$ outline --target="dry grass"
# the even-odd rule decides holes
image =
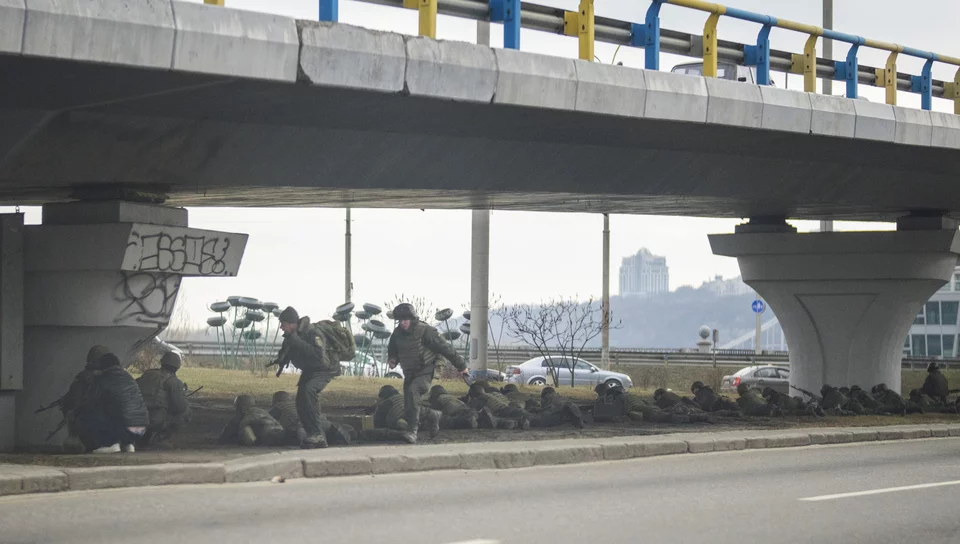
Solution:
[[[259,375],[247,371],[210,368],[184,367],[177,374],[192,389],[204,386],[198,397],[231,401],[237,394],[244,393],[253,395],[260,401],[266,402],[278,390],[295,392],[298,376],[293,374],[285,374],[278,378],[271,373]],[[706,368],[698,367],[633,367],[625,369],[613,369],[630,374],[635,386],[632,392],[650,396],[656,388],[665,387],[683,394],[688,394],[690,382],[700,380],[719,388],[719,377],[737,371],[735,367]],[[389,384],[401,389],[401,380],[342,376],[334,380],[324,391],[324,405],[344,408],[366,407],[374,404],[380,387]],[[559,390],[565,397],[585,401],[592,401],[596,396],[590,387],[563,387]],[[903,371],[903,392],[921,386],[926,375],[925,371]],[[435,380],[456,396],[465,394],[467,387],[461,380]],[[946,374],[951,383],[960,384],[960,371],[947,371]],[[541,388],[523,385],[522,390],[529,393],[538,393]],[[890,418],[883,418],[884,423],[892,422]]]

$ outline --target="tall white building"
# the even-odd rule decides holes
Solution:
[[[648,296],[660,293],[669,292],[669,273],[665,257],[653,255],[647,248],[641,248],[635,255],[623,258],[620,270],[620,276],[619,291],[621,296]]]
[[[958,312],[960,312],[960,266],[955,271],[952,281],[945,285],[927,301],[916,317],[905,342],[903,351],[904,355],[923,357],[942,357],[949,358],[958,356],[958,334],[960,330],[958,326]]]
[[[731,279],[725,279],[720,275],[716,275],[712,281],[706,281],[701,285],[701,289],[709,290],[718,296],[732,296],[749,294],[754,292],[753,289],[746,285],[742,280],[741,276]]]

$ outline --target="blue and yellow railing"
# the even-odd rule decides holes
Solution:
[[[889,52],[885,67],[874,69],[874,84],[886,89],[886,103],[896,105],[897,91],[902,88],[897,70],[897,60],[900,54],[926,60],[920,74],[910,76],[905,90],[921,95],[921,109],[931,110],[935,85],[942,97],[954,101],[954,112],[960,115],[960,58],[930,52],[747,11],[699,0],[652,0],[643,24],[612,21],[604,29],[604,41],[645,48],[645,69],[659,70],[659,58],[664,38],[661,34],[659,13],[662,4],[670,4],[707,13],[702,42],[703,74],[708,77],[716,77],[722,49],[718,39],[718,25],[722,16],[761,24],[755,44],[742,45],[742,64],[756,67],[758,84],[770,85],[771,55],[769,33],[775,27],[808,35],[803,53],[790,55],[789,71],[803,75],[805,92],[815,92],[818,73],[817,42],[821,37],[850,45],[844,61],[826,60],[825,75],[846,83],[846,97],[857,98],[861,74],[858,58],[859,48],[865,47]],[[489,21],[503,24],[504,48],[520,49],[520,26],[566,34],[579,39],[579,58],[594,61],[594,46],[598,32],[594,10],[594,0],[580,0],[577,12],[563,11],[560,23],[555,25],[551,8],[529,4],[521,5],[520,0],[445,0],[441,7],[436,0],[363,0],[388,5],[399,3],[405,8],[419,10],[419,35],[436,38],[437,13],[441,8],[452,14],[470,17],[489,17]],[[958,67],[953,82],[934,82],[930,72],[936,61]],[[319,0],[319,19],[323,21],[338,21],[338,0]],[[224,0],[204,0],[206,4],[224,5]]]

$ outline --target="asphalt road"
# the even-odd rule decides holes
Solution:
[[[929,440],[674,456],[638,460],[505,471],[456,471],[219,486],[183,486],[37,495],[0,499],[0,543],[165,543],[328,542],[445,544],[477,541],[508,543],[627,542],[794,543],[960,543],[960,439]]]

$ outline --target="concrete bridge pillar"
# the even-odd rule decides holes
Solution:
[[[33,449],[58,446],[66,435],[64,430],[46,442],[46,436],[62,419],[57,408],[35,415],[35,409],[58,399],[68,388],[74,375],[82,369],[87,350],[96,343],[109,347],[126,365],[140,348],[167,327],[183,278],[236,276],[248,236],[187,228],[187,212],[183,209],[118,201],[45,205],[43,211],[43,225],[22,227],[23,258],[22,313],[23,337],[22,385],[15,397],[16,446]],[[0,404],[0,421],[9,421],[11,406]],[[8,436],[0,446],[5,449],[12,447]],[[0,290],[0,302],[7,293]]]
[[[912,322],[923,304],[942,286],[952,278],[960,249],[960,238],[955,224],[941,218],[910,218],[898,221],[898,230],[886,232],[832,232],[799,234],[783,221],[755,220],[737,227],[735,234],[709,236],[714,254],[737,257],[744,282],[756,290],[775,310],[789,346],[791,369],[791,384],[816,393],[825,382],[837,386],[856,384],[866,388],[882,382],[895,390],[900,390],[902,348]]]

